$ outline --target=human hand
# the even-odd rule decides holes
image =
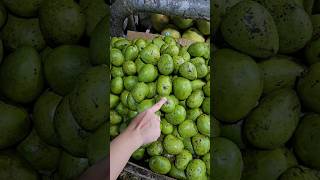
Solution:
[[[157,112],[161,108],[163,104],[165,104],[167,100],[166,98],[162,98],[161,100],[150,108],[141,113],[136,117],[134,118],[126,130],[138,136],[137,140],[140,145],[141,146],[155,141],[159,138],[161,133],[160,126],[160,116],[156,115],[155,112]]]

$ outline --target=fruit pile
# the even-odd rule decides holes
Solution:
[[[132,42],[124,38],[113,37],[111,43],[110,62],[111,60],[111,89],[110,104],[111,108],[110,117],[110,134],[112,138],[116,136],[123,131],[134,117],[139,113],[149,108],[163,97],[167,97],[167,101],[158,112],[161,117],[161,136],[157,141],[139,148],[132,156],[133,159],[141,161],[148,162],[150,169],[155,172],[161,174],[167,174],[172,177],[179,179],[208,179],[208,175],[210,171],[210,77],[210,66],[208,66],[210,59],[210,55],[209,44],[202,42],[197,42],[184,47],[177,43],[175,39],[169,36],[160,36],[150,40],[137,39]]]
[[[7,180],[34,180],[43,179],[66,180],[76,179],[85,171],[88,166],[105,157],[107,153],[107,137],[108,103],[107,86],[108,76],[107,57],[108,49],[104,46],[108,41],[107,33],[109,20],[107,13],[108,5],[102,0],[80,0],[79,4],[71,0],[1,0],[0,5],[0,25],[1,29],[0,52],[0,128],[1,132],[0,139],[0,179]]]
[[[320,49],[319,42],[319,3],[315,3],[312,9],[313,1],[277,0],[259,0],[255,1],[247,0],[236,0],[230,1],[216,0],[213,5],[213,20],[216,40],[213,57],[213,75],[212,114],[221,124],[219,137],[213,138],[213,145],[212,153],[214,173],[210,175],[212,179],[227,180],[319,180],[320,160],[318,155],[320,151],[320,62],[319,55]]]

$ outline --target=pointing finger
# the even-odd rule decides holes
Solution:
[[[153,113],[154,113],[158,111],[159,110],[161,110],[159,109],[163,106],[162,105],[166,103],[167,99],[165,98],[161,98],[161,100],[154,105],[148,110]]]

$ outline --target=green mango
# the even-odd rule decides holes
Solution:
[[[137,39],[135,43],[135,44],[138,48],[139,52],[140,51],[146,47],[146,45],[147,45],[145,40],[143,39]]]
[[[110,124],[113,125],[118,124],[122,122],[122,118],[116,111],[112,110],[110,112]]]
[[[116,111],[117,112],[118,112],[120,116],[125,117],[126,117],[129,111],[129,110],[122,102],[118,104],[115,109]]]
[[[179,72],[181,76],[190,80],[194,80],[197,79],[197,70],[195,65],[190,62],[186,62],[182,64],[179,68]]]
[[[213,91],[213,112],[214,116],[219,120],[225,122],[235,122],[243,118],[255,107],[257,102],[260,98],[263,88],[263,82],[261,73],[259,67],[255,61],[248,56],[229,49],[222,49],[217,51],[214,55],[214,63],[213,80],[214,84]],[[237,83],[234,83],[236,79]],[[242,3],[239,3],[237,6]]]
[[[76,179],[88,168],[89,164],[88,160],[87,158],[83,158],[77,157],[71,155],[66,152],[63,152],[61,155],[58,171],[57,171],[61,179]]]
[[[152,143],[147,147],[147,151],[148,155],[153,156],[157,156],[162,154],[163,153],[163,149],[162,142],[158,141],[156,141]]]
[[[132,61],[126,61],[124,62],[122,67],[125,74],[129,76],[135,75],[137,71],[136,64]]]
[[[181,141],[183,141],[184,147],[184,148],[190,152],[190,153],[194,155],[195,154],[191,139],[192,138],[185,138]]]
[[[193,30],[191,29],[189,29],[185,31],[182,36],[183,39],[186,39],[197,42],[205,42],[205,40],[201,34],[200,33]]]
[[[127,98],[130,92],[126,90],[125,90],[121,93],[120,98],[121,102],[124,106],[128,106],[127,102]]]
[[[25,46],[19,48],[14,52],[10,54],[6,57],[1,65],[0,70],[0,81],[1,85],[0,90],[4,96],[15,102],[20,103],[30,103],[38,97],[42,91],[44,86],[44,79],[42,73],[43,72],[41,64],[40,56],[34,48]]]
[[[186,174],[188,179],[197,179],[201,180],[202,177],[206,175],[206,166],[204,162],[202,160],[198,159],[194,159],[192,160],[191,160],[186,169]]]
[[[198,130],[196,124],[191,120],[185,120],[185,121],[180,124],[179,123],[178,130],[178,131],[181,137],[184,138],[189,138],[195,136],[198,132]]]
[[[299,121],[300,111],[300,103],[298,98],[296,94],[293,90],[287,89],[283,89],[272,92],[268,95],[262,100],[257,108],[252,111],[245,122],[244,127],[244,133],[247,139],[253,146],[264,149],[273,149],[281,146],[285,144],[290,138],[294,132],[297,126]]]
[[[191,59],[190,58],[190,62],[194,64],[194,65],[199,63],[200,64],[206,64],[206,62],[204,58],[200,57],[196,57]]]
[[[196,24],[200,32],[205,35],[210,35],[210,21],[204,20],[198,20],[197,19]]]
[[[186,119],[189,119],[193,121],[197,121],[195,120],[203,113],[201,109],[199,108],[195,108],[193,109],[188,109],[186,113]]]
[[[110,56],[111,64],[115,66],[121,66],[123,63],[125,59],[123,55],[119,49],[113,48],[112,48],[110,52]]]
[[[274,55],[278,52],[279,48],[279,36],[277,31],[277,27],[270,13],[263,6],[256,2],[252,1],[241,1],[230,9],[222,22],[221,27],[222,34],[225,41],[238,50],[252,56],[260,58],[266,58]]]
[[[137,105],[138,105],[134,98],[133,99],[132,93],[129,93],[128,98],[127,96],[127,100],[128,108],[131,110],[136,111],[137,109]]]
[[[292,152],[284,148],[279,148],[272,150],[248,150],[244,152],[243,151],[244,168],[242,172],[242,178],[240,179],[247,180],[254,180],[258,179],[265,180],[278,180],[282,173],[284,173],[287,169],[297,165],[297,163]]]
[[[193,108],[197,108],[201,107],[203,100],[205,99],[204,94],[202,90],[195,90],[197,91],[193,91],[189,97],[187,98],[186,102],[188,107],[192,109]]]
[[[152,44],[147,45],[140,53],[140,56],[143,62],[148,63],[146,64],[151,64],[156,65],[158,61],[160,58],[160,47],[159,49],[156,45]]]
[[[135,102],[139,103],[143,100],[145,99],[148,94],[149,91],[148,86],[147,84],[143,82],[138,82],[140,83],[137,83],[134,87],[131,92],[133,99],[134,97]]]
[[[192,91],[195,91],[200,89],[200,91],[205,84],[206,86],[206,83],[201,80],[197,79],[192,81],[191,80]]]
[[[210,81],[209,81],[202,87],[204,88],[202,88],[205,95],[206,96],[210,97],[210,90],[211,92],[210,87]]]
[[[105,64],[109,64],[109,56],[105,56],[109,54],[109,47],[105,47],[109,45],[110,38],[109,33],[109,16],[110,12],[106,10],[107,14],[100,22],[99,22],[92,32],[90,38],[89,47],[89,51],[91,62],[92,64],[96,65]],[[77,30],[81,31],[80,29]]]
[[[160,73],[160,74],[167,75],[168,75],[172,73],[174,69],[174,65],[173,60],[171,56],[167,54],[163,54],[160,58],[160,60],[158,62],[158,69]]]
[[[156,67],[154,65],[150,64],[147,64],[143,66],[139,72],[138,70],[138,80],[141,82],[153,82],[158,76],[158,71]]]
[[[179,52],[179,56],[181,56],[185,61],[189,61],[190,59],[190,55],[188,51],[187,52],[188,48],[186,47],[181,47],[180,51]]]
[[[53,90],[55,92],[61,95],[66,95],[70,93],[73,89],[75,85],[77,79],[79,75],[91,66],[90,64],[89,57],[88,48],[76,45],[64,45],[56,48],[49,54],[48,54],[44,64],[44,73],[47,81],[50,86]]]
[[[188,28],[192,26],[194,22],[193,19],[186,19],[179,16],[175,16],[173,17],[172,18],[173,22],[178,28],[183,30]]]
[[[182,56],[178,55],[179,56],[173,56],[174,69],[174,73],[177,74],[179,72],[180,66],[186,62],[187,62]]]
[[[0,119],[2,119],[0,123],[0,128],[4,130],[5,130],[0,137],[0,149],[4,149],[16,144],[22,140],[27,136],[30,131],[31,126],[31,122],[29,119],[27,111],[19,107],[16,107],[12,105],[7,104],[1,101],[0,102]]]
[[[124,84],[125,89],[129,91],[131,91],[133,88],[138,82],[138,77],[134,76],[127,76],[123,78]]]
[[[176,105],[174,111],[170,113],[167,113],[166,112],[165,117],[169,123],[174,124],[172,125],[177,125],[182,123],[185,120],[186,116],[186,111],[184,107],[180,105]]]
[[[181,140],[173,135],[171,134],[167,135],[166,135],[163,141],[163,146],[167,153],[168,152],[169,154],[176,155],[178,154],[181,153],[184,148],[184,144],[183,144],[182,140]]]
[[[124,38],[119,38],[114,44],[114,48],[116,48],[120,50],[125,50],[125,48],[129,46],[131,43],[132,42],[128,42],[130,41]]]
[[[157,91],[158,95],[163,96],[167,96],[171,94],[172,90],[172,84],[171,80],[169,76],[166,76],[160,75],[157,81]]]
[[[125,51],[125,60],[128,61],[133,61],[138,57],[139,51],[137,46],[128,46]]]
[[[177,56],[179,54],[179,50],[180,50],[178,46],[175,44],[171,45],[170,45],[166,48],[165,49],[162,53],[163,54],[167,54],[173,57],[173,56]]]
[[[111,68],[111,74],[112,78],[118,77],[122,77],[120,78],[124,77],[124,72],[122,67],[118,67],[114,66]]]
[[[3,4],[2,2],[0,5],[0,28],[2,28],[5,23],[6,23],[8,14],[7,13],[6,9]]]
[[[59,143],[63,149],[67,151],[71,154],[78,157],[85,157],[86,155],[86,150],[89,133],[80,127],[76,120],[75,119],[71,111],[71,109],[69,101],[70,96],[67,96],[63,98],[61,102],[58,106],[55,113],[54,120],[54,126],[58,137]]]
[[[202,159],[204,162],[206,166],[207,174],[210,175],[210,153],[205,154],[202,158]]]
[[[140,148],[135,151],[132,155],[131,157],[136,160],[140,160],[143,159],[145,152],[145,148],[140,147]]]
[[[111,92],[118,95],[121,94],[121,93],[123,90],[124,85],[123,80],[121,77],[116,77],[112,79],[110,83],[111,85]]]
[[[53,45],[68,44],[74,44],[79,42],[85,31],[85,27],[86,23],[84,14],[81,11],[80,6],[76,2],[72,1],[66,1],[62,0],[54,1],[46,1],[48,0],[42,2],[39,11],[39,19],[40,25],[43,35],[47,42]],[[64,18],[69,17],[71,18]],[[72,14],[72,16],[69,15]]]
[[[37,18],[33,18],[27,19],[16,17],[12,15],[9,14],[8,17],[6,24],[4,26],[1,31],[1,37],[3,41],[3,45],[5,49],[10,51],[14,51],[22,46],[30,46],[34,48],[39,51],[45,48],[46,44],[46,43],[40,29],[39,24],[39,19]]]
[[[165,96],[167,100],[167,101],[161,108],[162,111],[166,113],[170,113],[174,111],[175,109],[176,103],[173,96],[172,95],[170,96]]]
[[[187,79],[182,77],[178,77],[173,80],[173,91],[175,96],[180,100],[184,100],[188,98],[191,94],[192,90],[191,82]]]
[[[243,167],[243,162],[241,153],[238,147],[231,141],[227,139],[219,137],[215,138],[213,138],[213,144],[214,144],[212,152],[213,152],[212,157],[212,161],[211,159],[213,170],[213,174],[210,174],[212,179],[217,180],[237,180],[241,178],[242,171]]]
[[[209,56],[210,50],[208,44],[204,42],[197,42],[192,44],[191,44],[188,49],[189,54],[193,57],[201,57],[208,58]]]
[[[30,163],[32,167],[39,171],[47,171],[52,172],[57,168],[61,151],[61,149],[51,146],[47,144],[41,139],[40,138],[35,130],[33,130],[17,147],[17,152],[25,159]]]
[[[293,167],[287,170],[283,173],[279,179],[280,180],[303,180],[301,179],[310,180],[318,180],[318,178],[314,172],[313,172],[308,168],[304,167],[300,165],[299,166]]]
[[[136,67],[138,74],[140,72],[142,68],[145,64],[140,58],[137,58],[135,61]]]
[[[312,65],[311,65],[307,72],[301,78],[298,83],[297,89],[299,96],[300,100],[301,100],[303,105],[309,109],[317,113],[320,113],[320,101],[318,97],[319,97],[320,83],[318,83],[320,80],[320,63],[316,63]]]
[[[318,38],[317,40],[313,41],[306,46],[305,50],[305,54],[306,60],[310,65],[320,62],[320,58],[318,56],[320,52],[319,53],[320,41]]]
[[[2,179],[19,180],[23,179],[24,180],[38,180],[39,176],[37,172],[32,168],[31,168],[29,163],[28,163],[22,158],[13,152],[11,151],[3,151],[1,152],[0,153],[0,176]]]
[[[57,134],[54,128],[54,118],[57,107],[63,98],[51,91],[45,91],[37,100],[33,108],[33,124],[39,136],[47,143],[54,146],[59,146],[59,143]],[[116,103],[116,98],[109,102],[115,101],[112,103]],[[115,96],[110,95],[110,98]]]
[[[119,126],[117,125],[111,125],[110,128],[110,137],[115,137],[119,135]]]
[[[185,170],[188,164],[193,158],[191,153],[187,150],[184,150],[176,156],[175,163],[175,167],[180,170]]]
[[[156,95],[157,91],[157,84],[154,82],[150,82],[152,83],[147,83],[149,91],[147,95],[147,98],[152,98]]]
[[[171,134],[173,131],[173,125],[169,123],[168,123],[166,119],[162,118],[160,124],[160,126],[162,134],[166,134],[164,135]]]
[[[107,123],[104,123],[94,132],[88,137],[87,154],[88,159],[90,164],[94,164],[100,160],[106,157],[108,150],[107,145],[108,147],[108,136],[107,127],[108,129]]]
[[[208,115],[204,114],[200,115],[197,119],[197,127],[200,133],[202,134],[210,137],[210,117]]]
[[[202,107],[203,112],[209,115],[210,115],[210,98],[206,97],[205,96],[205,100],[204,98],[201,108]]]
[[[136,111],[129,110],[128,112],[128,116],[129,120],[133,119],[134,118],[138,115],[138,112]]]
[[[170,171],[171,167],[171,165],[170,161],[166,158],[162,156],[154,156],[150,158],[149,162],[149,166],[151,170],[159,174],[166,174]]]
[[[206,64],[198,63],[193,64],[195,65],[197,73],[197,78],[202,78],[207,77],[205,76],[209,73],[208,66]]]
[[[173,28],[167,27],[169,28],[166,28],[161,31],[161,35],[165,36],[169,36],[177,39],[181,38],[181,36],[180,32]]]
[[[160,31],[165,28],[167,24],[168,24],[170,19],[169,18],[168,16],[161,14],[155,14],[155,13],[151,15],[151,20],[152,26],[156,31]]]
[[[245,138],[243,134],[243,122],[245,121],[240,121],[234,124],[221,124],[221,137],[224,137],[230,140],[236,144],[240,149],[245,149],[247,145]]]
[[[146,99],[142,101],[141,101],[139,105],[138,103],[137,109],[138,113],[140,113],[152,107],[155,103],[156,102],[152,99]]]
[[[187,179],[185,174],[184,170],[180,170],[175,167],[174,163],[171,163],[171,169],[168,174],[169,176],[180,180],[185,180]]]
[[[196,134],[196,135],[192,137],[192,143],[195,153],[200,156],[204,155],[209,152],[210,148],[210,142],[209,138],[201,134]]]
[[[320,169],[320,158],[317,156],[313,156],[319,151],[320,147],[319,140],[320,119],[320,115],[316,114],[307,114],[301,121],[298,127],[295,132],[294,137],[294,150],[299,158],[306,165],[311,168],[314,168],[318,170]]]

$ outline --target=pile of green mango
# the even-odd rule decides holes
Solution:
[[[215,33],[214,38],[213,63],[212,68],[213,74],[212,81],[213,85],[211,110],[213,115],[221,124],[221,132],[220,137],[214,140],[214,144],[211,179],[218,180],[319,180],[320,164],[320,111],[320,41],[319,36],[320,28],[320,2],[311,0],[217,0],[212,3],[213,13],[212,20]]]
[[[108,42],[109,14],[109,8],[104,0],[82,0],[78,1],[68,0],[0,0],[0,128],[1,132],[0,139],[0,180],[76,180],[88,167],[106,156],[108,140],[107,134],[108,110],[108,90],[107,86],[109,70],[108,65],[108,48],[104,45]]]
[[[161,174],[165,174],[177,179],[203,180],[210,179],[210,65],[210,51],[209,44],[204,42],[196,42],[188,46],[181,46],[172,36],[159,36],[151,40],[137,39],[131,41],[121,37],[113,37],[111,41],[110,61],[111,63],[111,78],[110,87],[111,91],[110,100],[110,135],[112,139],[124,130],[135,116],[140,113],[151,107],[163,97],[167,97],[167,101],[157,113],[161,118],[161,135],[158,140],[150,144],[140,147],[132,156],[133,160],[147,163],[152,171]]]
[[[186,19],[179,16],[174,16],[170,17],[162,14],[152,14],[150,18],[151,23],[154,31],[161,34],[165,36],[171,36],[175,38],[182,38],[197,42],[210,42],[210,21],[204,20],[199,19],[201,20]]]

